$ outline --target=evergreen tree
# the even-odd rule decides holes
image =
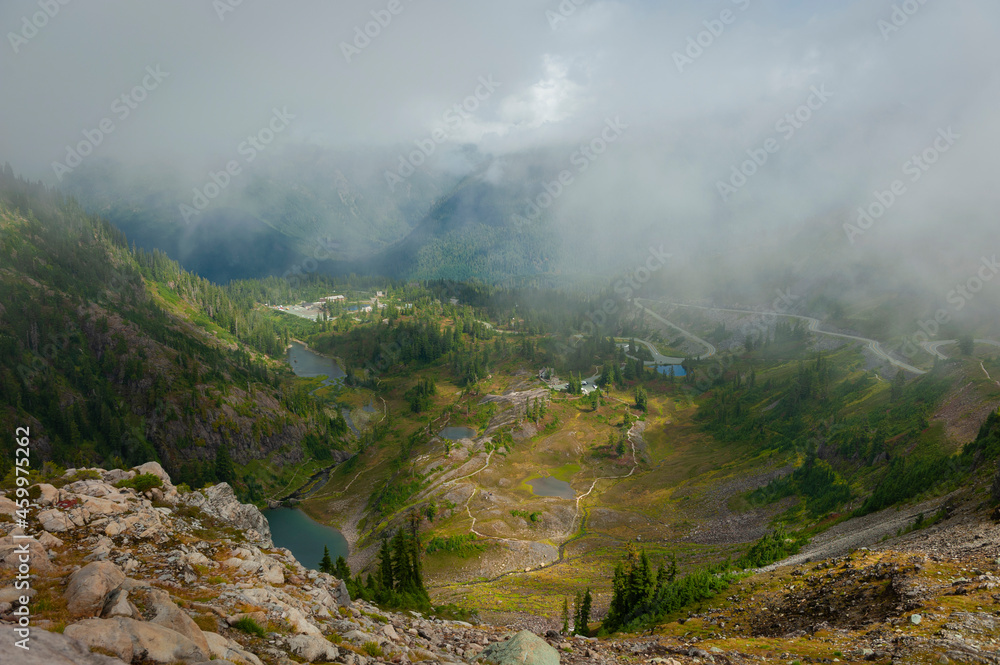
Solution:
[[[569,633],[569,611],[568,600],[564,595],[563,599],[562,614],[562,634],[565,635]]]
[[[226,482],[232,484],[236,478],[235,468],[227,447],[223,445],[219,449],[216,455],[214,467],[214,472],[217,479],[222,482]]]
[[[395,585],[392,555],[389,539],[384,539],[379,552],[379,560],[377,581],[380,585],[382,590],[388,592],[393,590]]]
[[[324,546],[324,553],[319,565],[319,571],[321,572],[333,574],[334,569],[330,554],[327,546]],[[342,558],[341,556],[338,560],[339,562]]]
[[[636,407],[642,411],[647,411],[648,399],[647,392],[643,386],[636,386],[635,391],[635,399]]]
[[[575,627],[577,635],[589,636],[589,626],[592,603],[592,595],[589,586],[582,598]]]
[[[338,578],[346,582],[351,579],[351,571],[347,562],[343,556],[338,556],[334,565],[333,574]]]
[[[621,368],[618,363],[614,363],[612,369],[612,376],[614,384],[618,387],[624,386],[624,379],[622,373]]]

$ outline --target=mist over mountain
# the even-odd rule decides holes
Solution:
[[[272,7],[135,6],[121,2],[66,8],[34,34],[19,21],[31,3],[12,3],[0,10],[0,23],[17,27],[0,70],[13,89],[30,85],[58,60],[62,82],[34,96],[8,95],[0,104],[9,131],[0,138],[0,154],[25,176],[43,178],[77,197],[91,211],[106,215],[140,245],[162,248],[184,265],[221,279],[282,273],[313,260],[330,272],[371,269],[407,277],[481,277],[491,281],[545,274],[614,275],[651,246],[668,245],[702,269],[717,252],[744,250],[768,236],[772,262],[806,260],[793,241],[800,231],[830,238],[824,253],[868,263],[891,260],[906,280],[947,295],[955,274],[974,270],[992,236],[998,197],[990,176],[1000,136],[996,125],[998,49],[992,39],[998,8],[985,0],[897,9],[858,2],[839,4],[732,1],[708,10],[694,1],[662,8],[639,2],[595,2],[549,7],[532,0],[518,0],[501,8],[448,2],[406,8],[369,26],[383,8],[299,2],[291,10]],[[172,33],[183,32],[196,47],[181,46]],[[205,251],[225,257],[210,269]],[[920,258],[928,246],[935,248],[932,261]]]

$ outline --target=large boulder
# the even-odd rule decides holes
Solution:
[[[334,662],[339,656],[339,650],[327,639],[310,635],[297,635],[289,638],[287,644],[291,653],[311,663],[316,662]]]
[[[110,595],[123,585],[126,578],[124,574],[115,564],[105,561],[99,561],[91,563],[72,574],[65,595],[68,612],[75,617],[95,617],[101,614]]]
[[[530,631],[522,630],[509,640],[492,644],[481,653],[477,660],[494,665],[559,665],[560,660],[558,652],[545,641]]]
[[[122,617],[111,619],[89,619],[67,627],[64,634],[79,640],[91,648],[108,650],[127,662],[141,662],[148,661],[155,664],[172,665],[177,662],[203,662],[211,659],[210,651],[197,645],[187,637],[164,626]]]
[[[53,567],[44,546],[36,538],[24,539],[20,537],[25,535],[23,530],[17,527],[10,534],[0,539],[0,569],[8,568],[16,571],[23,562],[25,545],[27,546],[30,569],[37,573],[48,573]]]
[[[131,592],[138,602],[152,611],[155,615],[148,621],[174,631],[186,637],[206,653],[210,653],[210,647],[203,633],[191,617],[174,603],[165,591],[149,587],[140,587],[136,585],[132,587]]]
[[[13,516],[18,509],[17,503],[5,496],[0,496],[0,514],[3,514]]]
[[[14,627],[0,626],[0,641],[4,646],[4,663],[9,656],[11,662],[20,665],[125,665],[122,660],[104,655],[90,652],[87,646],[72,637],[37,629],[31,631],[30,640],[26,645],[29,649],[22,649],[14,645],[21,639]]]
[[[65,532],[71,529],[74,524],[67,515],[58,509],[51,509],[39,513],[38,519],[43,529],[49,532]]]
[[[131,663],[135,654],[134,651],[132,635],[112,620],[89,619],[66,627],[63,635],[78,640],[91,650],[99,650],[105,653],[112,653],[127,663]]]
[[[240,503],[228,483],[222,483],[184,495],[183,502],[221,520],[227,524],[240,530],[250,539],[267,548],[273,547],[269,524],[264,516],[256,506]]]

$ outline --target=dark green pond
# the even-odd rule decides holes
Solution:
[[[562,481],[550,476],[546,477],[529,479],[527,483],[532,487],[532,491],[538,496],[551,497],[555,497],[572,500],[576,498],[576,494],[568,482]]]
[[[451,440],[457,440],[465,438],[474,438],[477,432],[472,428],[459,426],[454,426],[452,427],[446,427],[438,434],[443,438]]]
[[[300,563],[308,568],[317,569],[323,554],[324,546],[329,548],[331,559],[335,561],[338,556],[348,557],[349,547],[345,537],[335,528],[319,524],[300,510],[291,508],[277,508],[264,511],[264,515],[268,520],[275,546],[289,549]]]
[[[346,375],[337,363],[331,359],[317,354],[299,342],[292,342],[288,350],[287,359],[293,371],[297,376],[305,378],[320,377],[326,377],[323,385],[334,383],[340,384]]]

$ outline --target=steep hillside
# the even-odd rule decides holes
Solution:
[[[89,217],[72,202],[6,174],[0,186],[0,292],[4,293],[0,323],[0,422],[4,427],[31,426],[39,459],[67,466],[105,464],[112,467],[158,460],[184,481],[196,486],[218,478],[236,481],[242,492],[259,498],[262,488],[251,479],[244,483],[231,466],[269,458],[276,467],[304,459],[303,442],[329,449],[338,445],[329,435],[329,417],[303,387],[291,383],[287,370],[264,354],[281,355],[289,335],[256,309],[254,302],[183,271],[161,254],[129,249],[123,234],[101,219]],[[0,477],[7,474],[13,462],[12,443],[5,438],[0,459]]]

